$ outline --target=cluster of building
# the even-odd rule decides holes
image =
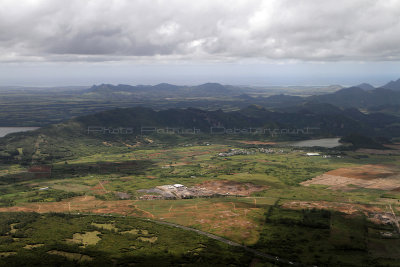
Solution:
[[[257,150],[261,153],[270,154],[276,153],[280,153],[281,154],[286,152],[282,149],[278,149],[274,150],[276,149],[266,148],[260,148]]]
[[[184,199],[198,197],[203,197],[212,196],[216,193],[211,191],[205,188],[197,187],[187,187],[181,184],[174,184],[172,185],[164,185],[149,189],[142,189],[137,192],[147,193],[146,195],[142,195],[139,199],[147,200],[160,199]]]
[[[231,149],[226,152],[220,153],[219,152],[218,156],[223,157],[228,157],[238,155],[252,155],[256,153],[257,151],[261,153],[269,154],[278,153],[285,153],[284,150],[280,149],[262,148],[257,149],[259,150],[255,150],[237,149]]]
[[[259,152],[261,153],[270,154],[275,153],[275,150],[270,148],[259,148]]]
[[[218,156],[223,157],[227,157],[237,155],[249,155],[256,154],[254,153],[256,152],[243,149],[231,149],[227,152],[219,153]]]
[[[316,152],[309,152],[304,155],[306,156],[321,156],[321,154]],[[333,155],[335,156],[329,155],[322,155],[323,158],[329,158],[333,157],[342,158],[342,156],[340,155]]]

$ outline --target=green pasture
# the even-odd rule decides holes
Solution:
[[[37,264],[51,266],[57,265],[64,266],[109,266],[115,264],[122,265],[133,263],[137,266],[169,266],[174,265],[197,266],[216,266],[226,264],[233,266],[239,266],[248,265],[252,258],[245,251],[199,235],[193,232],[187,231],[134,218],[107,217],[95,216],[82,216],[59,214],[51,214],[43,215],[28,213],[0,213],[0,219],[2,224],[0,239],[0,253],[4,254],[0,259],[0,265],[18,266],[31,266]],[[97,224],[111,224],[116,227],[112,229],[101,228]],[[9,226],[14,223],[17,232],[11,234]],[[139,231],[126,234],[125,232],[136,228]],[[79,261],[83,255],[85,260]],[[68,241],[74,238],[74,242]],[[71,258],[65,256],[76,256]],[[90,234],[95,233],[95,237]],[[82,246],[82,242],[87,245]]]

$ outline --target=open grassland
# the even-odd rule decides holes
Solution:
[[[296,149],[279,144],[271,145],[268,140],[232,140],[208,139],[201,137],[199,142],[189,139],[168,141],[148,138],[137,140],[105,140],[100,143],[88,143],[86,149],[69,147],[74,156],[53,161],[51,175],[47,177],[33,176],[25,165],[3,164],[0,173],[0,212],[18,211],[43,213],[60,212],[71,214],[81,213],[102,215],[109,214],[140,217],[175,223],[218,235],[277,256],[284,256],[297,262],[327,266],[338,266],[395,265],[400,240],[393,217],[400,216],[400,193],[398,189],[400,155],[380,153],[369,154],[362,151],[340,151],[324,149]],[[97,246],[105,246],[105,240],[110,243],[102,252],[114,253],[115,238],[104,233],[112,233],[124,236],[143,234],[135,239],[139,244],[128,245],[136,248],[143,244],[156,246],[161,240],[159,235],[145,235],[140,227],[120,227],[116,222],[92,220],[89,225],[68,234],[63,240],[69,240],[64,246],[76,246],[73,250],[47,246],[49,240],[38,240],[24,245],[46,244],[30,250],[46,250],[47,257],[72,258],[78,262],[96,262],[97,255],[83,252]],[[227,192],[217,186],[237,184],[250,192],[248,197],[236,197],[234,193],[210,198],[140,200],[148,194],[137,190],[172,184],[182,184],[188,187],[214,184],[216,191]],[[388,185],[386,178],[394,179],[389,186],[365,186],[354,181],[370,182],[381,178],[375,185]],[[341,184],[342,180],[325,180],[327,174],[355,180]],[[244,153],[235,155],[219,155],[233,150],[239,150]],[[248,183],[258,186],[263,190],[252,192]],[[94,245],[84,241],[88,237],[92,239],[101,238]],[[305,156],[305,152],[320,152],[320,156]],[[3,250],[3,254],[20,251],[16,250]],[[389,216],[387,222],[383,223],[382,216]],[[151,197],[161,197],[156,192]]]
[[[52,212],[79,213],[110,214],[127,215],[146,218],[162,220],[196,228],[204,231],[216,234],[247,245],[256,243],[258,239],[261,229],[260,225],[263,221],[265,208],[272,204],[277,200],[274,198],[224,198],[169,200],[150,201],[126,200],[103,201],[90,196],[78,197],[59,202],[37,203],[28,203],[18,206],[4,208],[0,208],[0,211],[10,211],[47,213]],[[107,228],[107,226],[98,226],[101,228]]]
[[[363,201],[363,192],[335,192],[331,190],[325,190],[326,187],[313,185],[309,189],[298,185],[303,182],[308,181],[315,177],[340,168],[349,168],[371,164],[397,164],[400,156],[374,155],[366,155],[361,153],[347,152],[343,157],[310,157],[304,156],[305,152],[288,148],[274,148],[276,152],[267,154],[259,152],[255,146],[243,145],[245,149],[255,153],[248,155],[238,155],[227,157],[217,156],[220,152],[235,148],[244,148],[239,146],[216,144],[198,146],[185,143],[181,145],[157,149],[143,145],[126,152],[122,151],[117,152],[104,149],[102,153],[96,153],[71,160],[55,162],[52,166],[51,179],[44,179],[27,176],[25,167],[12,165],[3,167],[3,173],[19,170],[15,175],[6,174],[1,177],[0,189],[2,193],[0,200],[5,205],[12,203],[50,201],[58,200],[83,194],[88,195],[95,195],[108,199],[114,199],[113,192],[124,192],[130,194],[133,198],[139,195],[137,189],[146,189],[161,185],[178,183],[191,186],[214,180],[228,180],[245,183],[249,182],[257,185],[268,186],[269,190],[255,193],[256,196],[281,197],[310,200],[317,198],[328,200],[338,198],[342,200],[351,198],[357,201]],[[365,201],[378,198],[383,192],[371,189],[365,192]],[[48,187],[48,192],[41,192],[37,190]]]
[[[232,266],[241,266],[248,265],[253,258],[240,248],[235,248],[189,231],[186,231],[133,218],[90,216],[83,216],[59,214],[51,214],[41,215],[34,213],[0,213],[1,226],[0,245],[0,266],[31,266],[37,264],[41,266],[105,266],[133,264],[137,266],[174,266],[178,265],[197,266],[215,266],[228,264]],[[14,234],[9,232],[11,223],[15,224],[17,230]],[[113,225],[112,230],[108,227],[99,227],[99,225]]]

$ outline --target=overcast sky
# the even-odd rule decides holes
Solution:
[[[201,0],[197,1],[173,0],[0,0],[0,85],[86,85],[104,83],[155,84],[161,82],[188,84],[207,82],[219,82],[227,84],[272,85],[317,84],[353,84],[364,82],[380,85],[392,79],[400,78],[400,0],[242,0]]]

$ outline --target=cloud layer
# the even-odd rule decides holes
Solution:
[[[176,0],[67,0],[2,0],[0,6],[0,62],[49,61],[114,61],[192,60],[233,61],[245,59],[268,60],[336,61],[398,61],[400,57],[400,1],[396,0],[275,0],[204,0],[198,1]]]

